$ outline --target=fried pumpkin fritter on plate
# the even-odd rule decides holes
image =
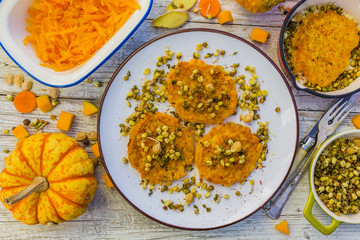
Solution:
[[[321,87],[329,86],[332,82],[336,80],[343,71],[348,67],[351,56],[351,51],[358,46],[359,42],[358,30],[355,22],[339,14],[332,10],[326,12],[308,13],[301,23],[298,27],[292,40],[293,56],[293,61],[295,69],[295,74],[303,73],[304,77],[311,83],[316,84]]]
[[[243,182],[249,175],[253,171],[262,151],[262,146],[258,137],[252,134],[250,128],[230,122],[214,127],[207,135],[206,135],[200,139],[196,147],[195,160],[201,179],[205,178],[209,182],[222,185],[229,187],[236,182]]]
[[[270,11],[273,7],[281,3],[285,2],[285,0],[236,0],[239,4],[247,10],[254,13]]]
[[[237,103],[237,92],[234,80],[229,76],[225,76],[223,72],[223,68],[220,66],[207,65],[204,61],[193,59],[188,62],[179,62],[174,69],[171,69],[168,75],[168,91],[167,91],[169,102],[171,103],[182,120],[186,120],[190,122],[209,124],[213,124],[222,123],[224,119],[234,113]]]
[[[130,139],[128,145],[128,157],[132,167],[138,170],[141,174],[142,179],[156,184],[169,183],[174,180],[178,180],[187,174],[185,168],[193,163],[194,155],[194,149],[192,136],[183,126],[179,124],[177,119],[164,113],[156,112],[155,114],[149,113],[135,126],[130,130]]]

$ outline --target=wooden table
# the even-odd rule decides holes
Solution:
[[[53,238],[72,239],[76,238],[103,239],[121,238],[126,239],[156,239],[160,238],[183,239],[218,238],[230,239],[317,239],[325,237],[311,226],[304,217],[302,212],[309,192],[308,174],[306,173],[287,204],[279,220],[269,219],[262,210],[242,221],[228,227],[216,230],[195,232],[173,229],[148,219],[133,208],[121,197],[115,189],[106,188],[103,176],[105,172],[101,165],[96,168],[96,176],[99,186],[95,197],[84,214],[77,219],[54,226],[44,226],[40,225],[28,226],[15,220],[10,212],[1,204],[0,209],[0,238],[5,239],[28,239],[41,238],[48,239]],[[82,100],[86,99],[98,104],[107,83],[116,69],[125,58],[138,47],[149,40],[160,35],[173,31],[151,27],[151,21],[164,11],[170,0],[155,0],[151,13],[129,41],[101,67],[92,76],[95,80],[103,83],[103,87],[95,87],[85,81],[73,87],[60,90],[60,104],[49,114],[42,114],[38,108],[30,114],[22,114],[16,111],[12,103],[6,99],[6,95],[11,92],[16,93],[20,91],[17,87],[6,85],[3,79],[7,73],[22,74],[27,79],[31,79],[15,65],[2,49],[0,52],[0,159],[0,169],[4,168],[4,158],[9,154],[3,153],[5,149],[13,150],[17,141],[11,133],[3,135],[3,129],[11,129],[21,123],[26,118],[31,119],[38,118],[46,120],[51,123],[43,129],[48,132],[58,132],[55,127],[56,123],[49,118],[51,114],[58,116],[62,110],[76,113],[75,121],[69,135],[74,137],[77,132],[82,131],[87,132],[96,130],[96,124],[97,116],[85,117],[82,112]],[[271,36],[266,44],[255,44],[264,51],[278,64],[277,47],[280,28],[284,19],[285,15],[276,8],[269,12],[255,15],[244,10],[234,0],[220,0],[223,9],[228,9],[233,12],[234,22],[222,26],[218,24],[216,19],[208,20],[197,14],[191,13],[189,20],[183,28],[212,28],[229,32],[249,40],[249,35],[254,27],[260,27],[270,32]],[[301,138],[310,130],[319,116],[326,110],[333,100],[319,98],[292,88],[298,108]],[[342,224],[328,239],[356,239],[360,233],[360,228],[356,225]],[[359,93],[353,97],[355,107],[337,131],[354,128],[351,122],[351,118],[360,112],[360,107],[356,104],[359,100]],[[288,237],[274,229],[274,225],[285,219],[289,222],[290,236]],[[36,95],[47,94],[48,87],[34,81],[33,91]],[[320,221],[329,224],[331,219],[315,205],[314,212]]]

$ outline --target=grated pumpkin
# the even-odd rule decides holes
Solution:
[[[120,0],[116,1],[104,0],[35,0],[28,10],[28,17],[26,21],[28,25],[25,29],[30,33],[23,41],[24,45],[31,44],[40,60],[42,66],[51,68],[56,71],[62,71],[70,69],[85,62],[95,54],[97,50],[103,46],[125,23],[136,10],[140,8],[139,4],[133,0]]]

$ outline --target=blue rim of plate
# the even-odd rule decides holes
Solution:
[[[29,72],[21,65],[16,61],[6,49],[0,41],[0,45],[5,52],[15,64],[25,72],[31,77],[42,84],[43,84],[50,87],[63,88],[70,87],[78,84],[84,80],[88,77],[93,73],[109,59],[112,55],[118,51],[120,47],[122,47],[125,43],[134,33],[140,26],[146,18],[150,12],[153,4],[153,0],[150,0],[149,6],[145,14],[142,18],[138,23],[120,44],[103,60],[89,72],[84,76],[78,80],[73,83],[72,83],[65,85],[55,85],[46,83],[37,78]],[[0,0],[1,4],[2,0]]]
[[[287,15],[281,28],[279,40],[279,44],[280,58],[282,66],[284,71],[289,77],[293,85],[296,89],[305,91],[316,96],[327,98],[341,98],[352,95],[359,91],[360,91],[360,88],[355,90],[348,93],[337,95],[329,95],[323,94],[320,92],[315,91],[305,87],[304,85],[304,88],[300,88],[297,84],[296,78],[295,77],[288,65],[285,57],[284,44],[284,35],[287,27],[292,18],[293,13],[304,3],[308,0],[302,0],[294,6]]]
[[[296,147],[298,146],[299,130],[299,121],[297,107],[295,99],[290,87],[284,75],[279,68],[270,57],[259,48],[250,42],[242,38],[231,33],[213,29],[201,28],[190,28],[180,30],[163,35],[150,40],[138,48],[129,55],[121,64],[115,71],[106,87],[104,92],[100,103],[99,114],[97,120],[97,129],[98,141],[101,158],[102,163],[106,172],[115,188],[126,201],[134,208],[139,212],[145,216],[161,224],[171,227],[184,230],[189,230],[200,231],[217,229],[221,228],[226,227],[239,222],[254,214],[264,206],[268,202],[272,199],[274,195],[278,192],[288,176],[292,167],[293,166],[296,152]],[[155,42],[159,40],[173,35],[180,34],[188,32],[196,32],[198,31],[216,33],[234,38],[250,46],[256,50],[262,55],[270,62],[280,75],[284,83],[287,88],[292,100],[293,106],[295,111],[296,123],[296,142],[294,151],[290,166],[283,180],[279,186],[274,192],[265,202],[252,212],[244,217],[230,223],[213,227],[203,228],[191,228],[179,226],[167,223],[160,220],[146,213],[139,208],[128,199],[121,191],[117,186],[112,178],[110,174],[104,158],[101,145],[100,130],[100,123],[104,101],[111,86],[114,81],[119,73],[129,60],[134,56],[140,51]]]

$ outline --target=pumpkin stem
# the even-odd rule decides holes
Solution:
[[[38,176],[34,178],[32,183],[27,187],[18,193],[12,196],[5,199],[4,198],[4,202],[8,205],[12,205],[18,202],[35,192],[42,192],[47,190],[49,186],[48,182],[46,178],[42,176]]]

